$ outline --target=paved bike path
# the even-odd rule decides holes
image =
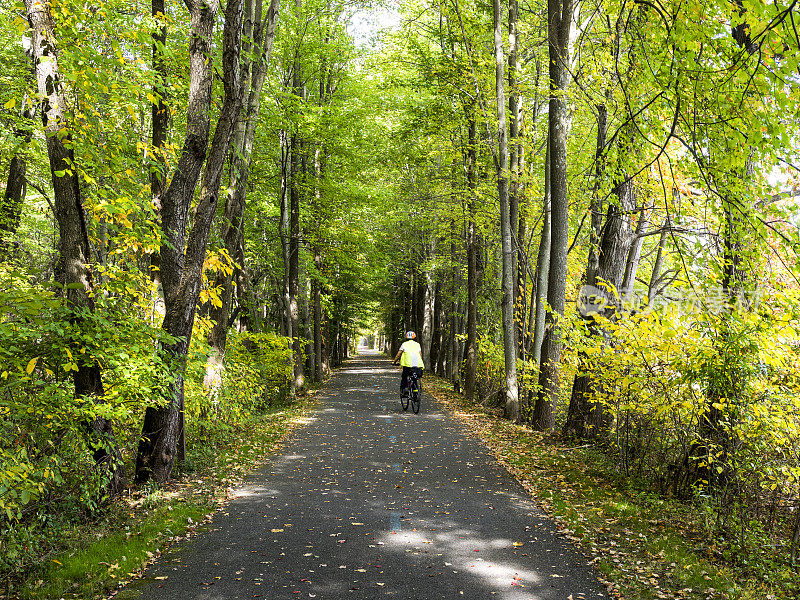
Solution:
[[[272,458],[241,487],[225,510],[215,515],[210,529],[158,561],[132,590],[141,590],[140,600],[208,600],[317,598],[321,600],[391,598],[407,600],[449,599],[568,600],[608,598],[587,560],[556,533],[552,524],[527,497],[522,487],[494,462],[483,445],[462,432],[462,428],[424,393],[420,415],[402,411],[398,397],[399,371],[377,353],[352,360],[333,377],[320,394],[320,406],[307,426],[293,434],[280,457]]]

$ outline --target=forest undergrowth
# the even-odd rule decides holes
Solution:
[[[195,535],[229,499],[232,488],[269,455],[277,451],[289,433],[303,422],[303,418],[314,405],[314,393],[292,402],[277,403],[262,412],[250,415],[235,425],[190,432],[187,461],[179,466],[170,482],[162,486],[152,485],[130,490],[102,510],[78,520],[52,518],[50,523],[30,528],[29,551],[34,544],[37,550],[19,571],[0,574],[0,599],[41,600],[56,598],[96,599],[114,597],[120,588],[141,576],[147,566],[173,545]]]
[[[486,443],[494,455],[522,484],[541,508],[555,519],[560,532],[590,558],[610,595],[621,600],[669,599],[674,600],[786,600],[800,595],[800,578],[796,570],[778,563],[769,538],[753,532],[752,548],[747,555],[726,553],[703,499],[683,501],[658,495],[652,482],[622,476],[611,459],[594,445],[580,445],[555,435],[538,432],[511,422],[479,404],[470,404],[445,380],[430,376],[426,389],[449,409],[475,435]]]

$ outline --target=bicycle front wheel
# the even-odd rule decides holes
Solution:
[[[411,392],[411,404],[413,413],[415,414],[419,413],[421,400],[421,390],[417,389]]]

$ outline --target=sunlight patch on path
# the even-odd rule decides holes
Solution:
[[[494,590],[491,597],[512,600],[538,600],[543,598],[532,589],[525,589],[544,584],[543,577],[520,562],[497,557],[496,553],[504,550],[513,551],[515,547],[513,541],[506,538],[485,539],[468,529],[458,529],[446,532],[426,533],[402,528],[401,512],[390,512],[390,531],[377,539],[385,548],[399,553],[428,554],[436,569],[448,568],[455,573],[460,571],[481,579],[488,589]],[[483,552],[487,557],[479,556],[479,552]]]

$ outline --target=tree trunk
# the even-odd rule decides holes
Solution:
[[[328,322],[329,325],[328,338],[331,342],[330,355],[333,368],[341,365],[342,351],[340,347],[341,343],[341,328],[339,320],[341,311],[340,301],[337,295],[332,298],[332,314]]]
[[[626,260],[624,276],[621,284],[620,293],[621,298],[626,301],[631,301],[633,297],[636,275],[640,260],[643,241],[643,234],[649,223],[647,211],[647,207],[642,207],[641,210],[634,235],[630,245],[630,249]]]
[[[414,275],[415,285],[414,308],[415,308],[414,315],[415,320],[413,328],[419,337],[421,333],[424,337],[424,330],[427,317],[428,276],[426,272],[419,270],[420,265],[416,265]]]
[[[442,321],[441,317],[442,309],[442,290],[438,278],[433,287],[434,293],[434,297],[432,309],[432,318],[431,343],[429,352],[430,356],[430,365],[428,367],[433,374],[441,375],[442,369],[442,364],[441,357],[444,353],[441,351],[442,345]]]
[[[753,248],[747,248],[752,242],[749,227],[749,214],[752,209],[741,197],[735,197],[729,189],[722,196],[722,253],[720,257],[722,277],[723,313],[713,344],[715,351],[714,374],[709,379],[705,393],[706,405],[699,424],[699,440],[691,450],[691,454],[698,462],[697,477],[699,483],[714,494],[727,484],[733,473],[737,441],[736,427],[748,380],[748,362],[755,359],[749,344],[752,338],[736,329],[733,312],[750,310],[745,288],[752,275],[750,260]],[[755,165],[749,155],[740,173],[726,173],[729,177],[742,179],[746,186],[753,176]]]
[[[603,226],[598,255],[599,259],[594,281],[587,281],[587,288],[593,286],[590,292],[602,298],[602,302],[594,305],[598,315],[611,320],[616,320],[621,305],[618,291],[621,287],[625,273],[626,260],[631,249],[632,235],[629,215],[636,207],[633,180],[626,180],[616,185],[617,202],[609,205],[607,215]],[[598,401],[597,394],[601,392],[596,372],[602,365],[593,365],[586,355],[581,356],[581,371],[577,374],[574,382],[563,434],[581,437],[597,437],[608,425],[609,417],[602,402]],[[590,335],[611,337],[592,316],[588,316]],[[608,290],[607,285],[614,287]]]
[[[800,503],[798,503],[795,508],[795,514],[793,527],[791,536],[790,563],[793,566],[797,564],[797,560],[800,549]]]
[[[241,118],[237,120],[233,140],[230,161],[229,187],[227,192],[221,231],[223,246],[232,258],[241,250],[243,268],[243,223],[248,181],[261,97],[276,27],[280,0],[272,0],[265,19],[262,23],[262,0],[246,0],[243,35],[245,56],[242,66],[243,73],[241,85],[243,90],[248,90],[246,107]],[[222,372],[229,325],[229,319],[233,296],[233,272],[217,272],[213,285],[221,289],[221,305],[211,307],[209,316],[214,323],[208,338],[211,350],[207,365],[205,387],[215,394],[222,380]],[[247,55],[252,51],[257,59],[252,63]]]
[[[457,312],[456,291],[463,281],[459,275],[456,239],[458,236],[458,228],[455,217],[451,220],[450,253],[451,257],[450,290],[450,298],[448,320],[448,331],[447,378],[453,383],[455,391],[458,391],[460,386],[460,355],[456,352],[457,339],[456,335],[457,321]]]
[[[436,293],[434,277],[432,271],[426,270],[424,275],[425,281],[423,300],[423,307],[422,336],[421,341],[423,361],[427,369],[432,370],[433,366],[431,359],[431,351],[433,331],[433,322],[435,299]]]
[[[427,285],[425,276],[419,269],[419,265],[415,265],[413,276],[414,283],[413,304],[413,321],[412,328],[419,336],[423,330],[425,321]]]
[[[300,214],[301,174],[300,163],[301,144],[299,134],[295,133],[291,136],[290,155],[289,222],[289,252],[288,275],[289,311],[293,341],[293,374],[292,391],[296,394],[302,394],[304,386],[304,366],[302,356],[302,349],[301,334],[299,326],[299,271],[300,249]],[[297,74],[295,93],[301,85]]]
[[[410,269],[405,269],[400,277],[398,282],[400,293],[402,312],[400,338],[402,341],[406,331],[410,330],[413,326],[412,321],[412,315],[413,297],[412,293],[413,285],[413,277]]]
[[[708,491],[714,493],[728,481],[732,471],[732,459],[735,452],[735,437],[736,409],[740,404],[747,380],[742,365],[744,352],[736,338],[737,332],[732,329],[729,317],[721,320],[714,344],[717,355],[714,377],[710,378],[705,394],[706,406],[699,424],[699,440],[692,449],[691,455],[697,462],[697,482]],[[730,199],[724,199],[725,223],[723,227],[723,293],[726,303],[724,310],[729,313],[738,309],[739,294],[742,290],[747,275],[740,268],[742,264],[742,240],[740,236],[741,224],[737,222],[740,217],[733,216],[734,211],[738,212],[741,208],[734,208]]]
[[[153,95],[155,99],[151,106],[152,135],[151,140],[153,149],[150,167],[150,191],[154,209],[159,220],[161,216],[163,195],[166,186],[167,166],[164,147],[166,143],[169,126],[169,109],[167,103],[168,94],[166,62],[164,58],[164,52],[167,36],[165,0],[151,0],[151,14],[155,20],[160,21],[161,25],[152,35],[152,59],[154,76]],[[160,253],[155,251],[150,254],[150,274],[153,286],[154,302],[162,308],[161,291]]]
[[[30,142],[33,136],[32,124],[27,123],[33,119],[36,112],[36,104],[29,103],[26,97],[21,116],[26,123],[23,127],[14,129],[14,135],[20,146],[11,158],[6,186],[0,207],[0,260],[8,260],[16,246],[15,236],[21,219],[22,208],[26,193],[27,183],[27,160],[25,154],[25,148]]]
[[[569,127],[569,113],[565,94],[569,81],[569,45],[575,0],[548,0],[548,26],[550,94],[548,118],[549,122],[548,138],[550,158],[551,220],[551,246],[548,279],[548,302],[550,309],[547,314],[539,380],[540,388],[538,392],[532,418],[532,427],[541,431],[554,429],[554,406],[560,392],[559,381],[559,364],[561,356],[562,337],[560,321],[564,313],[567,272],[567,258],[569,215],[567,169],[567,143]]]
[[[285,129],[279,132],[281,152],[281,181],[279,229],[281,241],[283,264],[284,269],[282,282],[283,284],[281,297],[282,313],[281,334],[287,337],[293,337],[292,324],[290,312],[289,271],[289,266],[291,261],[290,244],[290,205],[289,201],[290,173],[290,146],[289,137]]]
[[[387,331],[388,343],[388,351],[391,359],[395,356],[400,346],[404,330],[404,312],[406,294],[405,281],[405,276],[401,269],[395,273],[392,287],[393,291],[393,304],[390,314],[389,330]]]
[[[550,155],[548,142],[545,157],[545,174],[543,208],[543,223],[537,257],[535,292],[535,309],[532,356],[539,372],[541,370],[542,346],[545,330],[547,291],[550,256],[551,237],[550,212],[550,188],[549,165]]]
[[[310,311],[312,321],[310,330],[311,352],[313,356],[312,367],[309,374],[313,382],[321,382],[321,327],[321,302],[319,286],[321,259],[320,243],[315,234],[310,235],[311,243],[311,251],[313,258],[313,270],[310,274],[310,293],[309,301],[311,305]],[[310,213],[315,224],[315,228],[318,232],[320,226],[320,208],[322,193],[321,189],[323,176],[322,145],[318,144],[314,152],[314,185],[313,202]],[[320,88],[322,93],[322,84]]]
[[[321,382],[323,378],[322,335],[322,314],[321,295],[319,279],[321,268],[321,254],[319,248],[315,246],[314,253],[314,257],[315,277],[312,278],[312,287],[311,291],[313,306],[313,329],[314,351],[316,358],[315,364],[314,379],[317,382]]]
[[[476,127],[473,103],[467,110],[468,142],[465,158],[465,162],[467,185],[467,209],[468,214],[467,235],[467,297],[466,340],[464,367],[464,389],[465,397],[468,402],[475,402],[477,356],[477,314],[478,262],[479,243],[476,220],[477,216],[476,137]]]
[[[615,319],[626,274],[625,267],[632,254],[629,215],[635,207],[632,181],[624,180],[616,186],[617,203],[609,205],[604,224],[600,216],[603,181],[606,175],[605,150],[607,131],[607,105],[599,105],[594,187],[591,204],[592,230],[593,242],[591,246],[584,279],[585,288],[581,292],[581,298],[592,298],[591,313],[582,314],[588,321],[589,336],[609,336],[593,315]],[[580,370],[574,381],[566,421],[563,430],[564,434],[580,437],[597,437],[608,423],[608,416],[597,396],[600,391],[595,371],[603,367],[593,364],[587,354],[581,353],[580,358]],[[624,155],[631,151],[632,145],[629,126],[627,135],[628,143],[620,147],[620,154]],[[611,87],[606,93],[607,100],[611,99]]]
[[[20,151],[15,154],[10,161],[8,178],[0,209],[0,260],[7,260],[11,255],[15,244],[14,240],[21,216],[22,206],[25,195],[27,163],[24,153]],[[25,135],[26,144],[33,136]]]
[[[519,41],[517,24],[518,18],[518,0],[509,0],[508,13],[508,31],[509,45],[508,68],[508,96],[509,118],[508,128],[509,144],[509,203],[510,225],[512,229],[512,242],[514,249],[513,297],[517,345],[516,350],[518,357],[524,358],[524,325],[526,310],[525,306],[526,298],[525,288],[524,251],[523,245],[525,230],[525,219],[521,213],[522,195],[521,177],[524,161],[521,131],[522,103],[518,87],[517,76],[519,65],[518,55]],[[512,228],[518,228],[515,236]]]
[[[504,53],[502,41],[502,23],[500,0],[493,0],[494,24],[494,46],[495,52],[498,131],[497,173],[502,245],[502,322],[505,370],[505,417],[517,421],[520,417],[516,363],[517,349],[516,330],[514,322],[514,311],[516,267],[516,250],[513,240],[511,221],[511,209],[508,185],[508,163],[509,155],[507,135],[504,63]]]
[[[305,358],[304,373],[309,374],[312,378],[316,368],[314,363],[316,359],[314,351],[313,325],[311,317],[311,282],[307,271],[304,267],[301,280],[301,303],[300,301],[304,338],[302,341]]]
[[[605,193],[603,189],[604,177],[606,169],[606,142],[608,126],[607,104],[598,104],[597,109],[597,125],[596,148],[594,168],[594,180],[589,209],[591,226],[589,232],[589,251],[586,270],[584,276],[584,282],[588,285],[594,285],[599,259],[599,249],[604,212],[603,208]],[[613,101],[613,92],[611,88],[606,89],[606,98],[608,102]]]
[[[322,219],[321,215],[323,195],[323,187],[327,172],[326,147],[324,142],[319,142],[314,153],[314,177],[315,183],[312,212],[317,228],[317,232],[311,236],[314,270],[311,285],[311,301],[313,305],[313,350],[315,357],[313,379],[317,382],[321,382],[325,373],[323,353],[322,318],[323,318],[321,293],[322,259],[321,241],[318,237]],[[319,91],[319,106],[322,107],[328,103],[333,92],[332,71],[324,52],[320,60]],[[330,35],[326,32],[325,39],[325,45],[330,44]]]
[[[190,344],[197,301],[199,295],[207,243],[216,208],[226,155],[229,151],[232,132],[241,107],[241,84],[239,74],[243,11],[243,0],[229,0],[226,9],[223,39],[223,78],[225,97],[211,145],[187,241],[186,234],[189,211],[208,148],[213,67],[210,60],[214,25],[219,7],[218,2],[187,1],[191,17],[190,72],[190,93],[187,118],[187,132],[179,162],[163,199],[163,223],[164,237],[161,250],[162,274],[166,311],[163,328],[179,341],[162,349],[173,360],[178,375],[167,391],[164,406],[147,408],[137,456],[136,480],[141,483],[152,479],[160,483],[167,482],[172,472],[184,403],[183,374]]]
[[[71,134],[65,115],[67,104],[60,76],[59,53],[49,0],[26,0],[25,5],[27,16],[32,32],[32,56],[35,68],[37,85],[41,100],[42,118],[54,192],[54,204],[59,233],[59,264],[56,270],[58,283],[62,286],[67,305],[72,313],[71,320],[77,331],[81,331],[84,312],[94,312],[92,273],[89,268],[90,250],[87,226],[78,178]],[[99,416],[85,424],[95,464],[102,471],[109,494],[113,496],[121,491],[126,482],[121,455],[117,447],[111,422]],[[104,393],[100,366],[92,357],[92,351],[77,336],[73,341],[75,356],[86,355],[73,373],[74,392],[75,398],[85,398],[90,402],[100,402]]]
[[[667,215],[662,226],[652,271],[648,288],[648,305],[652,305],[655,298],[662,289],[660,285],[661,275],[661,271],[663,263],[663,254],[666,241],[670,227],[671,227],[669,215]]]
[[[290,154],[290,189],[289,226],[289,263],[288,267],[289,303],[290,318],[292,326],[294,363],[292,389],[295,394],[304,394],[305,382],[303,351],[303,345],[299,323],[299,274],[301,245],[300,240],[300,201],[303,182],[302,157],[304,150],[304,144],[299,132],[296,128],[291,135]],[[292,92],[299,104],[305,100],[306,92],[305,87],[301,74],[301,63],[297,58],[293,64]],[[295,0],[295,5],[298,9],[302,8],[302,0]]]

